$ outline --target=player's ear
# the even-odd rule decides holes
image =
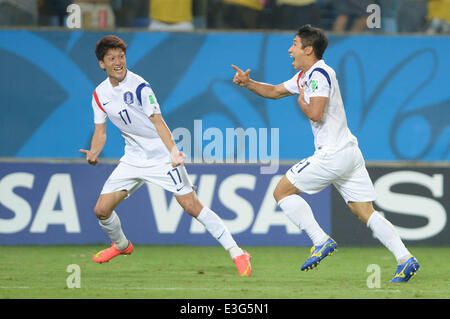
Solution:
[[[99,60],[99,64],[100,68],[102,68],[104,71],[106,67],[105,66],[104,62],[101,60]]]
[[[314,53],[314,51],[313,46],[307,46],[304,50],[304,52],[308,55],[310,55]]]

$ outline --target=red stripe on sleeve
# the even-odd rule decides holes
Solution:
[[[96,91],[94,91],[93,94],[95,100],[99,108],[105,113],[106,113],[104,109],[102,107],[97,95]]]
[[[301,77],[303,73],[303,71],[301,71],[298,76],[297,81],[297,83],[299,91],[300,91],[300,87],[299,82]]]

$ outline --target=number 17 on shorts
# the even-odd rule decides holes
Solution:
[[[167,172],[167,175],[169,175],[174,183],[176,188],[177,193],[178,192],[185,186],[179,170],[178,171],[178,167],[176,167]]]

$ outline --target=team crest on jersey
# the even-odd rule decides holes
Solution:
[[[311,88],[313,92],[317,89],[318,89],[318,82],[315,80],[311,80],[310,85]]]
[[[123,98],[124,98],[124,102],[129,105],[132,104],[133,104],[134,100],[132,92],[128,91],[126,93],[125,91]]]

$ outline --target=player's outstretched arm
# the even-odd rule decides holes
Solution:
[[[276,99],[292,95],[284,86],[282,83],[277,85],[267,84],[269,83],[258,82],[251,79],[249,75],[251,69],[247,69],[244,73],[241,69],[234,65],[231,65],[232,68],[236,70],[235,75],[232,82],[242,87],[246,87],[253,92],[265,98]]]
[[[81,149],[78,151],[86,155],[86,159],[90,165],[96,165],[98,162],[98,157],[105,144],[106,140],[106,122],[102,124],[96,124],[94,134],[91,141],[91,148],[92,149],[88,150]]]
[[[183,152],[179,151],[174,140],[171,132],[164,120],[161,114],[152,114],[149,118],[154,125],[161,139],[171,154],[172,160],[172,167],[180,166],[184,165],[184,158],[187,156]]]

